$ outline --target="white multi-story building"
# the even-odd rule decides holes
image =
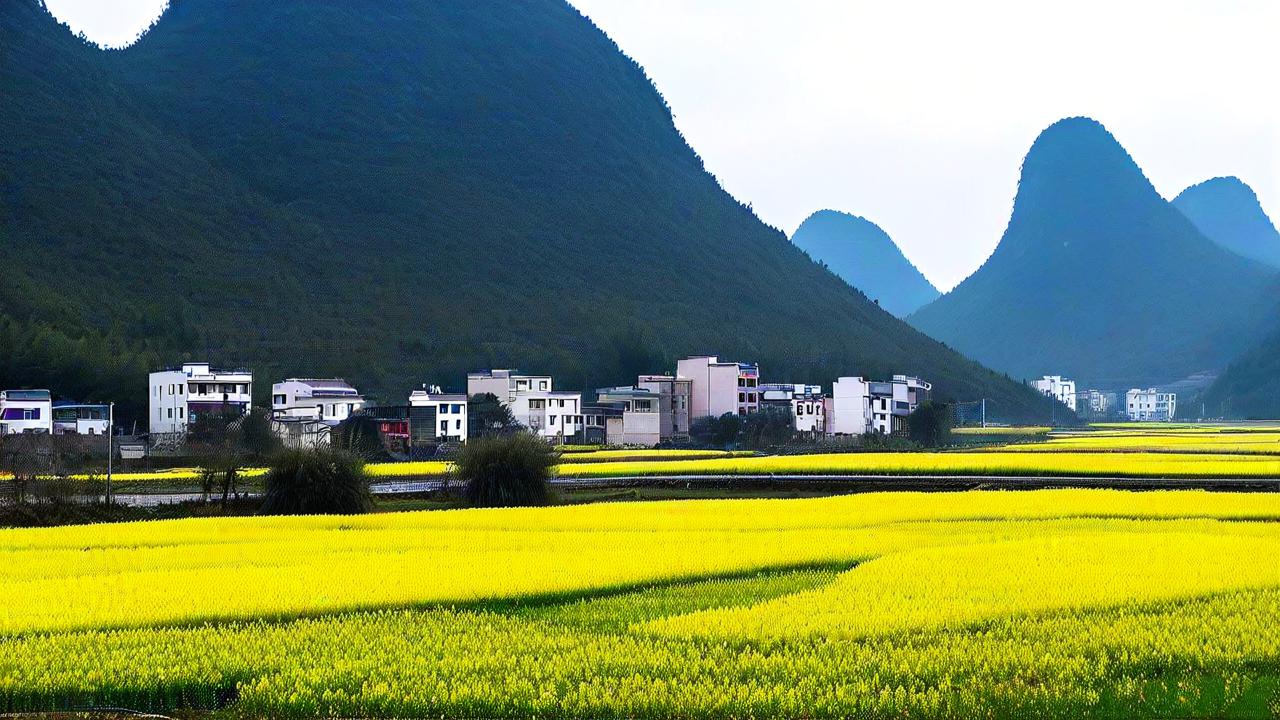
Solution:
[[[596,437],[609,445],[656,446],[661,440],[660,392],[637,387],[616,387],[597,389],[597,403],[583,408],[584,424],[588,437]]]
[[[104,435],[110,432],[110,406],[103,404],[85,404],[69,402],[59,402],[54,404],[52,409],[54,434]]]
[[[1156,388],[1142,389],[1129,389],[1126,395],[1126,414],[1129,420],[1136,421],[1170,421],[1176,416],[1176,394],[1161,392]]]
[[[291,378],[272,385],[272,417],[279,420],[295,420],[318,421],[334,426],[347,419],[365,405],[365,400],[358,391],[344,380],[339,378],[321,379]]]
[[[1076,408],[1077,397],[1075,381],[1066,379],[1061,376],[1045,376],[1032,382],[1032,387],[1044,395],[1052,397],[1073,410]]]
[[[689,437],[691,407],[692,381],[686,378],[680,378],[668,375],[639,375],[636,387],[657,393],[659,397],[660,441],[684,440]]]
[[[788,408],[794,417],[794,428],[797,432],[814,433],[825,433],[826,402],[821,386],[802,384],[782,384],[771,383],[759,385],[761,407],[775,406]]]
[[[690,411],[691,421],[704,417],[719,417],[727,413],[734,413],[744,416],[759,409],[759,366],[753,363],[721,362],[714,356],[697,356],[678,360],[676,377],[691,380]]]
[[[536,434],[544,438],[566,441],[583,430],[582,397],[580,393],[559,391],[528,391],[518,393],[509,406],[516,421]]]
[[[411,418],[414,423],[427,422],[433,428],[435,438],[451,442],[466,442],[469,436],[468,395],[459,393],[445,393],[437,386],[425,387],[414,391],[409,395],[409,403],[411,410]],[[419,416],[419,409],[425,409],[429,412],[434,411],[434,418]],[[505,395],[498,395],[499,399],[503,399]]]
[[[0,434],[39,433],[53,433],[52,401],[50,390],[29,390],[14,390],[0,391]]]
[[[179,368],[150,373],[149,379],[149,425],[151,434],[168,434],[185,433],[189,424],[205,413],[234,412],[243,415],[251,411],[252,375],[248,370],[220,370],[211,368],[208,363],[185,363]]]
[[[582,398],[581,393],[554,391],[552,377],[544,375],[523,375],[510,368],[468,373],[468,396],[490,393],[511,410],[514,420],[541,437],[563,441],[583,431]]]
[[[472,397],[483,394],[492,394],[505,404],[511,403],[519,392],[549,392],[553,390],[552,377],[544,375],[523,375],[512,369],[493,369],[486,371],[469,373],[467,379],[467,395]]]
[[[932,384],[915,377],[895,374],[888,382],[867,381],[860,377],[841,377],[834,382],[832,395],[828,407],[826,425],[828,435],[894,434],[906,430],[906,418],[928,399]]]
[[[1106,417],[1111,411],[1115,402],[1115,394],[1093,389],[1077,391],[1075,411],[1083,417],[1098,418]]]

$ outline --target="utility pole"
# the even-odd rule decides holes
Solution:
[[[114,419],[114,401],[109,404],[109,423],[107,431],[108,439],[108,458],[106,488],[106,498],[107,504],[112,504],[112,481],[113,459]]]

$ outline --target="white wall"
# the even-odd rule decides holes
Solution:
[[[831,412],[826,419],[828,435],[864,435],[870,427],[869,383],[861,377],[840,377],[833,384],[831,403]]]

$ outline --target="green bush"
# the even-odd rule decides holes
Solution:
[[[266,493],[260,510],[261,514],[357,514],[369,511],[372,506],[369,482],[361,459],[349,453],[329,448],[287,449],[276,458],[265,477]]]
[[[549,483],[558,455],[545,441],[531,434],[522,432],[507,436],[495,436],[470,440],[461,450],[455,464],[454,474],[465,486],[465,497],[470,504],[477,507],[495,507],[541,505],[549,503],[551,498]]]
[[[908,416],[908,425],[909,435],[912,441],[924,447],[930,448],[943,446],[950,442],[953,417],[951,409],[949,405],[926,402],[920,406]]]

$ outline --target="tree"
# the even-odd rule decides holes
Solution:
[[[938,447],[949,443],[953,419],[950,405],[928,402],[921,405],[908,416],[908,428],[910,439],[924,447]]]
[[[279,436],[272,431],[271,416],[270,411],[255,407],[249,414],[245,416],[241,424],[241,439],[246,450],[251,454],[260,458],[272,456],[283,447],[283,443]]]
[[[343,450],[367,461],[386,458],[387,452],[383,445],[377,421],[372,417],[365,415],[353,415],[337,425],[331,432],[331,446],[337,449]]]
[[[747,447],[756,449],[783,444],[791,440],[795,433],[794,426],[794,415],[789,407],[765,406],[747,416],[742,422],[742,441]]]
[[[484,393],[471,396],[468,401],[469,438],[477,438],[510,434],[520,427],[508,407],[492,393]]]
[[[726,413],[719,417],[706,416],[693,421],[690,427],[690,436],[700,444],[725,447],[736,442],[743,422],[741,417],[733,413]]]
[[[351,453],[331,448],[286,449],[276,457],[265,478],[265,496],[259,512],[263,514],[356,514],[368,512],[372,507],[372,497],[363,461]]]
[[[462,449],[455,463],[454,474],[464,485],[466,498],[471,505],[479,507],[493,507],[543,505],[551,501],[550,479],[559,456],[544,440],[526,432],[518,432],[510,435],[472,438]]]
[[[200,414],[188,427],[187,446],[199,460],[203,493],[207,499],[215,488],[221,488],[221,504],[225,510],[231,495],[235,493],[240,471],[252,453],[246,445],[244,427],[248,419],[233,408],[225,407],[220,412]]]

